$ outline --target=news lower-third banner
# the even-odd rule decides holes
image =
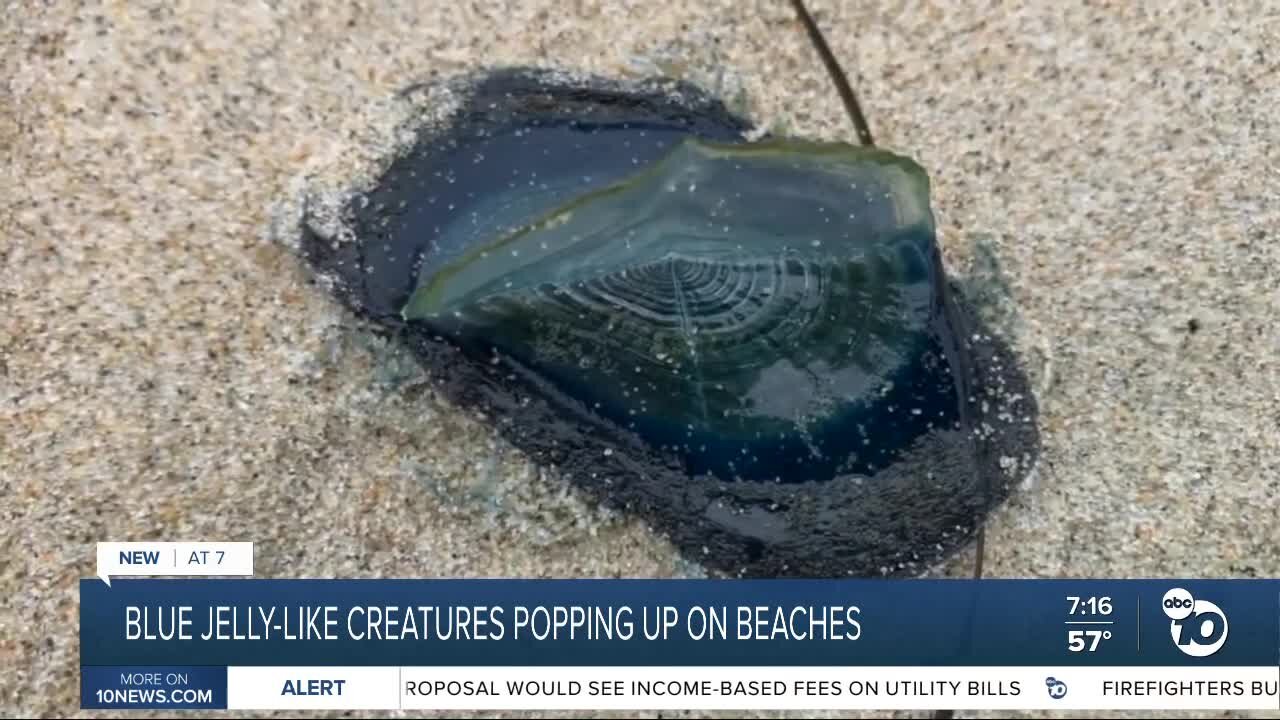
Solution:
[[[1280,580],[297,580],[116,578],[81,582],[82,707],[112,709],[743,709],[1280,709]]]

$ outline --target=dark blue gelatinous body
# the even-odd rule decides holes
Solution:
[[[460,82],[467,99],[445,127],[429,128],[350,211],[354,243],[307,233],[308,258],[354,310],[394,331],[410,346],[454,403],[483,410],[511,442],[601,501],[644,517],[694,559],[729,574],[826,576],[913,573],[937,561],[965,542],[1016,477],[1000,467],[1027,467],[1036,453],[1034,403],[1012,356],[977,324],[945,279],[934,236],[926,176],[916,164],[890,153],[840,144],[782,140],[743,144],[748,124],[693,87],[658,81],[569,80],[539,71],[504,71]]]

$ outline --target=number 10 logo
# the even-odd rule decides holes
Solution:
[[[1217,652],[1225,643],[1228,631],[1228,624],[1224,613],[1215,603],[1194,599],[1190,592],[1181,588],[1172,588],[1163,596],[1162,607],[1164,612],[1171,620],[1170,630],[1175,646],[1184,653],[1194,657],[1208,657]]]

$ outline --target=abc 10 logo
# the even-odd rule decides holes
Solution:
[[[1182,588],[1173,588],[1165,593],[1162,600],[1162,610],[1171,621],[1170,630],[1175,646],[1184,653],[1193,657],[1208,657],[1219,651],[1226,641],[1228,632],[1228,623],[1224,612],[1215,604],[1209,601],[1195,599],[1189,591]]]

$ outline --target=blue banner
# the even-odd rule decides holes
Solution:
[[[119,579],[110,587],[92,578],[81,583],[81,659],[88,666],[256,665],[297,666],[565,666],[749,666],[753,665],[870,666],[1164,665],[1275,666],[1280,660],[1280,581],[1130,580],[330,580]]]

